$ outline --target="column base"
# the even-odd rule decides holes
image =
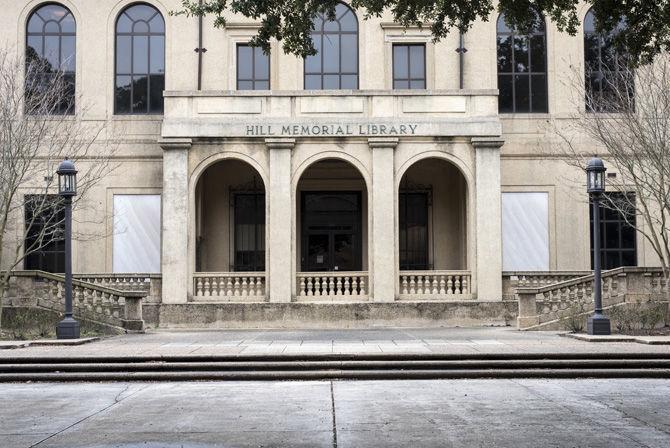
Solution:
[[[587,334],[592,335],[610,335],[611,333],[610,319],[601,314],[594,314],[593,316],[589,316],[587,320]]]
[[[57,339],[80,339],[80,323],[73,318],[69,317],[70,318],[65,318],[57,324],[56,332],[57,336]]]

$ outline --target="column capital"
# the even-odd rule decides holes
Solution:
[[[368,139],[368,146],[371,148],[388,148],[395,149],[399,142],[399,138],[387,137],[372,137]]]
[[[476,148],[488,148],[499,149],[504,145],[505,141],[502,137],[472,137],[471,140],[471,144]]]
[[[158,143],[163,150],[182,150],[184,149],[189,150],[192,145],[192,138],[159,138]]]
[[[266,138],[265,141],[266,147],[270,150],[283,149],[287,149],[292,150],[295,146],[296,140],[293,138]]]

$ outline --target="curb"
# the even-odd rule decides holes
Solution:
[[[100,337],[91,337],[87,338],[54,340],[49,340],[17,341],[8,341],[0,342],[0,349],[7,349],[26,348],[32,346],[76,346],[85,344],[100,340]]]
[[[570,333],[563,336],[587,342],[608,342],[612,343],[616,342],[621,343],[636,343],[650,345],[670,345],[670,337],[662,336],[647,336],[647,337],[620,335],[601,335],[603,336]]]

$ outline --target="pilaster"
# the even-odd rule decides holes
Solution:
[[[266,138],[265,142],[269,153],[269,186],[268,190],[269,202],[269,213],[267,230],[268,236],[269,265],[267,280],[267,290],[271,302],[291,302],[293,278],[291,270],[292,262],[292,248],[291,239],[292,235],[291,172],[291,152],[295,145],[295,139],[289,138]]]
[[[394,154],[399,138],[368,138],[368,144],[372,151],[372,224],[371,239],[372,243],[371,290],[373,300],[379,302],[395,301],[396,270],[395,249],[396,240],[395,235],[395,196],[394,173]]]
[[[188,152],[191,146],[191,139],[183,138],[159,139],[159,144],[163,150],[162,226],[161,255],[162,289],[162,303],[184,303],[188,301],[189,272],[188,265]]]
[[[482,300],[502,300],[502,248],[500,149],[505,142],[500,138],[473,138],[471,142],[475,151],[475,175],[476,202],[475,206],[476,216],[475,221],[476,237],[476,273],[477,299]]]

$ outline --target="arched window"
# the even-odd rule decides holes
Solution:
[[[358,24],[356,16],[352,9],[343,3],[339,3],[336,7],[334,21],[330,21],[326,15],[320,14],[314,19],[312,38],[317,54],[309,56],[305,59],[304,78],[304,89],[358,89]]]
[[[46,4],[37,8],[30,16],[27,23],[26,36],[26,63],[32,73],[39,76],[38,83],[47,85],[55,82],[63,85],[62,93],[55,94],[57,103],[50,109],[57,113],[74,114],[75,104],[76,39],[76,23],[71,11],[59,4]]]
[[[618,49],[614,42],[614,38],[625,26],[625,22],[621,21],[615,29],[605,33],[597,32],[596,21],[593,11],[589,10],[585,17],[584,24],[584,47],[586,98],[587,110],[604,112],[618,110],[622,107],[632,106],[632,102],[624,96],[619,95],[614,92],[624,93],[627,89],[630,100],[634,94],[634,84],[631,71],[626,68],[626,53]]]
[[[499,113],[548,113],[546,55],[546,37],[544,19],[538,15],[535,26],[531,33],[526,35],[519,34],[517,30],[510,28],[505,21],[504,15],[500,14],[497,24],[497,55],[499,102]]]
[[[123,10],[118,17],[116,22],[115,85],[115,114],[159,114],[163,112],[163,92],[165,84],[165,25],[163,17],[157,9],[147,4],[134,4]]]

